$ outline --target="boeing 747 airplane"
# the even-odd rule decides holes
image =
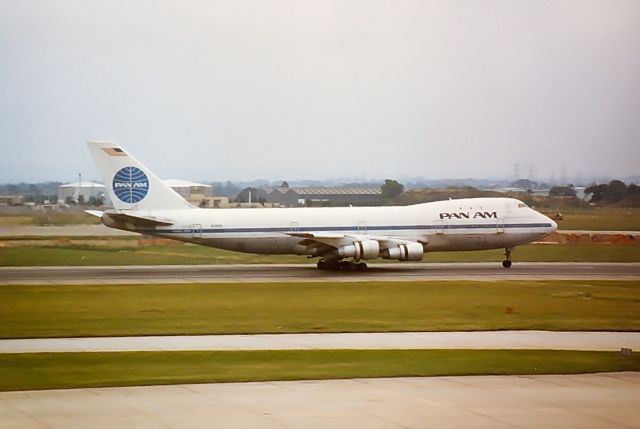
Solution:
[[[511,267],[511,249],[543,238],[557,229],[554,221],[518,200],[510,198],[474,198],[425,203],[408,206],[312,208],[216,209],[204,209],[193,206],[116,143],[95,141],[88,144],[115,209],[88,212],[101,218],[103,224],[109,227],[234,251],[258,254],[292,254],[318,258],[318,269],[367,269],[364,261],[380,258],[403,261],[421,261],[426,251],[461,251],[505,248],[504,268]]]

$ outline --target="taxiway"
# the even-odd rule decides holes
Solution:
[[[223,350],[283,350],[360,349],[535,349],[613,351],[625,348],[636,350],[640,349],[640,332],[610,332],[495,331],[477,331],[475,332],[407,332],[361,333],[273,334],[233,335],[152,336],[63,338],[11,339],[0,340],[0,353],[73,352],[152,351]]]
[[[5,429],[125,427],[130,428],[227,428],[232,427],[277,428],[321,427],[342,428],[364,427],[371,428],[455,428],[622,428],[637,427],[640,419],[640,373],[608,373],[575,375],[483,376],[370,379],[203,384],[13,392],[0,392],[0,425]]]

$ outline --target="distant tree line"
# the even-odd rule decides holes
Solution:
[[[627,206],[636,206],[640,205],[640,186],[632,183],[627,186],[625,183],[619,180],[614,180],[606,184],[595,184],[585,189],[585,194],[589,194],[592,196],[588,202],[599,205],[606,205],[613,204]]]
[[[20,195],[24,197],[24,201],[32,203],[41,204],[46,201],[53,202],[57,201],[57,190],[61,183],[62,182],[42,182],[40,183],[22,183],[0,184],[0,195]]]
[[[34,195],[57,194],[58,187],[62,184],[61,182],[53,181],[51,182],[29,183],[16,183],[0,184],[0,194],[5,195]]]
[[[573,184],[570,184],[566,186],[556,186],[552,187],[549,191],[549,197],[576,197],[577,193]]]
[[[102,195],[96,197],[91,195],[87,201],[82,194],[78,196],[78,198],[76,202],[73,197],[69,196],[65,197],[65,204],[70,205],[76,205],[85,207],[89,206],[90,207],[99,207],[104,205],[104,199]]]
[[[214,192],[216,196],[226,196],[233,200],[242,190],[242,188],[230,181],[225,182],[212,182],[211,185],[213,186]]]
[[[544,182],[539,182],[533,181],[529,179],[519,179],[510,183],[509,186],[521,189],[531,190],[538,189],[546,189],[550,188],[550,185]]]
[[[398,196],[403,193],[404,189],[404,185],[395,180],[391,179],[385,179],[385,184],[381,186],[382,196],[387,199],[392,199]]]

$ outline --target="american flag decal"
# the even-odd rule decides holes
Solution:
[[[106,153],[111,156],[127,156],[127,154],[120,148],[116,148],[112,147],[104,148],[103,146],[102,150]]]

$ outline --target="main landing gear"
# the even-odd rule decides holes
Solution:
[[[505,258],[505,260],[503,260],[502,264],[504,268],[510,268],[512,264],[511,257],[511,249],[509,248],[505,248],[505,254],[504,252]]]
[[[367,271],[367,266],[365,263],[361,262],[358,263],[344,260],[343,261],[333,260],[320,260],[317,264],[317,268],[321,270],[329,270],[336,271],[340,270],[347,271]]]

